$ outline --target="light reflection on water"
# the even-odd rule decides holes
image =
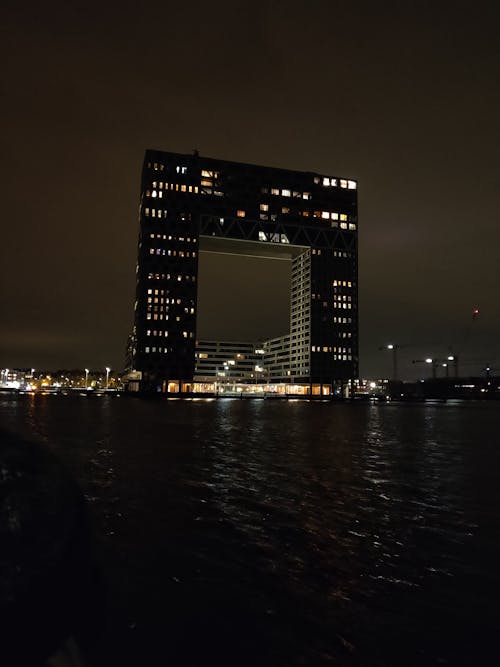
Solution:
[[[94,518],[98,551],[110,586],[110,633],[119,647],[121,664],[132,664],[146,653],[160,650],[176,664],[193,664],[216,654],[219,664],[234,664],[236,646],[245,645],[235,660],[241,664],[297,665],[302,664],[389,665],[478,664],[494,646],[499,551],[496,524],[500,495],[497,476],[500,460],[497,437],[500,419],[497,404],[384,405],[225,400],[206,402],[47,397],[0,398],[0,413],[4,426],[33,436],[58,453],[80,480]]]

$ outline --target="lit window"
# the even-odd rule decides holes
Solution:
[[[350,180],[348,180],[348,189],[355,189],[357,188],[357,184],[356,181]]]
[[[324,177],[323,180],[323,186],[330,186],[330,179],[326,177]]]
[[[352,223],[349,223],[349,230],[353,231],[356,230],[356,224]]]
[[[246,214],[244,210],[237,210],[237,217],[239,217],[244,218]]]
[[[347,223],[343,222],[340,223],[340,228],[343,229],[347,229],[348,227]]]
[[[201,172],[201,176],[207,178],[213,178],[214,174],[214,172],[212,171],[202,170]]]
[[[275,188],[271,188],[271,194],[274,195],[278,195],[280,194],[280,190]]]
[[[268,211],[269,209],[269,208],[268,204],[260,204],[260,211]]]
[[[319,184],[320,182],[320,177],[316,176],[314,178],[314,182],[315,184]]]
[[[348,187],[348,183],[346,179],[340,179],[340,187],[342,188],[346,188]]]
[[[305,191],[302,195],[302,198],[305,200],[309,200],[311,196],[310,193],[306,192]]]
[[[347,214],[340,214],[340,220],[343,221],[347,221]]]
[[[330,215],[330,213],[325,211],[323,211],[321,215],[322,218],[325,219],[329,219]]]
[[[267,241],[267,237],[265,233],[263,231],[259,231],[259,241]]]
[[[282,193],[282,196],[290,197],[291,195],[291,191],[287,189],[283,189],[281,195]]]

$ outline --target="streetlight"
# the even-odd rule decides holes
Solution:
[[[89,369],[85,368],[85,389],[88,389],[88,379]]]
[[[385,347],[386,351],[387,350],[392,352],[393,372],[392,376],[393,381],[398,381],[398,350],[400,346],[396,344],[389,343]],[[383,347],[379,349],[384,349]]]
[[[110,367],[106,367],[106,390],[108,390],[109,386],[109,374],[111,370]]]

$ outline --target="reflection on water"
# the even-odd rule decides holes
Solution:
[[[133,399],[36,397],[1,397],[0,413],[4,427],[35,437],[62,458],[82,484],[94,518],[96,546],[109,588],[108,649],[116,664],[142,664],[147,656],[160,655],[176,664],[226,664],[455,665],[486,664],[495,641],[499,549],[497,527],[500,493],[497,480],[500,458],[497,442],[500,418],[496,404],[384,405],[225,400],[215,401],[142,401]]]

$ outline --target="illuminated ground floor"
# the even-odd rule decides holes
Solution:
[[[350,395],[350,383],[328,384],[275,383],[267,383],[223,382],[211,380],[205,381],[196,379],[192,382],[186,382],[170,381],[165,383],[164,392],[170,395],[197,395],[234,396],[261,397],[310,396],[341,397]]]

